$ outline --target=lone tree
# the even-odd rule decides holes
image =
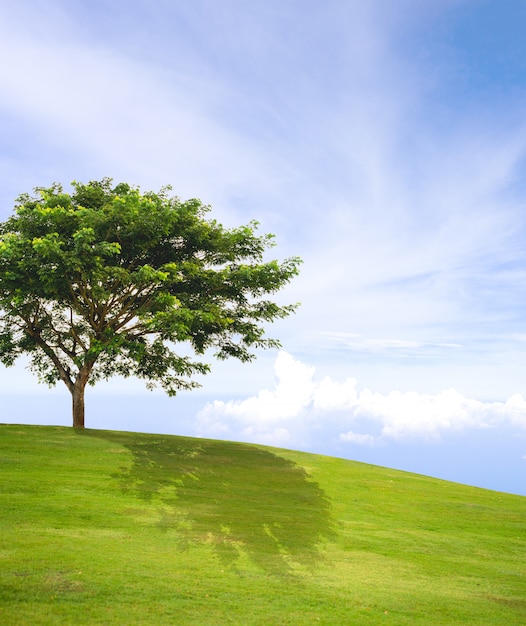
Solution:
[[[264,263],[263,252],[273,245],[273,235],[256,236],[257,222],[231,230],[205,217],[210,208],[194,198],[185,202],[169,195],[170,188],[163,188],[159,193],[143,192],[126,184],[113,185],[110,178],[84,184],[73,182],[73,193],[67,194],[59,184],[34,190],[36,195],[22,194],[17,200],[14,214],[0,225],[0,361],[10,367],[22,353],[30,355],[30,369],[51,386],[61,379],[72,395],[73,427],[84,428],[84,395],[86,385],[117,375],[144,378],[148,389],[160,384],[169,395],[198,386],[191,375],[209,372],[209,365],[178,354],[175,344],[188,343],[199,356],[211,348],[219,359],[235,357],[245,362],[253,358],[252,348],[280,346],[277,340],[265,338],[264,324],[294,312],[296,305],[280,306],[264,297],[279,290],[298,273],[298,257]]]

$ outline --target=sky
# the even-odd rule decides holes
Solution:
[[[276,234],[275,257],[302,256],[301,275],[277,296],[279,303],[302,302],[296,314],[271,326],[268,335],[281,339],[282,349],[259,352],[253,363],[216,362],[199,390],[169,398],[130,379],[102,383],[87,392],[87,427],[178,434],[261,443],[352,459],[526,496],[526,79],[526,0],[272,0],[266,2],[194,0],[89,0],[1,0],[0,19],[0,221],[11,215],[17,195],[56,182],[99,180],[105,176],[155,191],[168,184],[181,199],[197,197],[213,207],[211,216],[230,227],[257,220],[261,231]],[[12,368],[0,368],[0,422],[71,424],[68,390],[40,386],[21,361]]]

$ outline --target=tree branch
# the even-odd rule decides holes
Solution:
[[[66,385],[69,390],[72,394],[74,386],[74,382],[71,377],[71,373],[67,367],[63,365],[60,359],[51,346],[50,346],[41,338],[40,329],[32,327],[26,326],[25,331],[44,352],[52,362],[56,368],[60,378]]]

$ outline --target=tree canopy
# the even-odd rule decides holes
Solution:
[[[49,386],[61,380],[72,394],[74,427],[84,428],[84,392],[86,385],[116,375],[141,377],[149,388],[159,385],[170,394],[197,386],[192,375],[209,372],[209,364],[178,353],[178,344],[189,344],[197,356],[211,349],[219,359],[234,357],[244,362],[253,358],[253,349],[280,346],[277,340],[265,337],[265,324],[294,312],[296,305],[280,306],[266,296],[278,291],[298,273],[299,258],[264,261],[264,252],[274,244],[272,235],[256,235],[257,221],[230,230],[206,216],[211,208],[195,198],[184,202],[171,195],[169,186],[154,194],[125,184],[114,185],[110,178],[85,184],[72,182],[72,193],[66,193],[60,184],[36,189],[34,195],[24,194],[17,199],[14,214],[0,225],[0,362],[10,367],[22,353],[30,356],[30,369]]]

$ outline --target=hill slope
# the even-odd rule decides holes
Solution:
[[[526,498],[478,489],[350,461],[245,444],[134,433],[95,431],[76,432],[69,428],[0,425],[0,624],[101,624],[298,625],[309,624],[526,624]]]

